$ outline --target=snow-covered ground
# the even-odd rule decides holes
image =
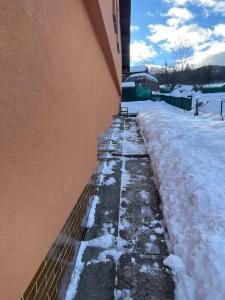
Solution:
[[[146,110],[151,108],[152,102],[151,100],[146,100],[148,101],[140,101],[126,102],[122,102],[121,105],[123,107],[128,107],[128,112],[131,113],[138,113],[140,111]]]
[[[211,88],[217,87],[221,87],[225,86],[225,83],[223,82],[219,82],[221,83],[216,83],[206,84],[202,87]]]
[[[176,299],[183,300],[220,300],[225,299],[225,170],[225,122],[220,121],[219,116],[211,113],[201,113],[199,117],[194,117],[192,112],[186,112],[161,102],[145,101],[143,107],[141,102],[129,103],[130,109],[138,111],[143,110],[137,117],[151,158],[157,185],[162,199],[162,208],[165,221],[168,231],[168,244],[171,255],[163,262],[172,269],[176,286]]]
[[[185,85],[187,86],[182,86],[173,90],[170,94],[164,94],[166,95],[170,95],[176,97],[183,97],[192,96],[192,109],[195,110],[196,101],[198,98],[199,102],[203,102],[199,108],[199,112],[209,113],[213,113],[217,115],[220,115],[221,100],[225,100],[225,93],[213,93],[203,94],[200,92],[195,92],[192,85]],[[126,102],[122,103],[122,106],[127,107],[128,107],[130,113],[131,112],[137,112],[147,108],[151,105],[151,101],[142,101],[138,102]],[[225,116],[225,102],[223,105],[223,110]]]
[[[202,94],[200,91],[196,92],[193,90],[193,86],[191,85],[184,85],[182,86],[174,89],[169,95],[177,97],[183,97],[192,96],[193,100],[192,105],[193,109],[195,108],[196,100],[197,99],[203,103],[199,108],[200,113],[201,112],[211,112],[216,114],[220,114],[220,110],[221,100],[225,100],[225,93],[214,93]],[[209,87],[218,86],[218,84],[213,85],[213,84]],[[224,105],[224,112],[225,110],[225,103]]]

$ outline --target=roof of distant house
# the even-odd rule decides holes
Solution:
[[[130,72],[133,73],[144,72],[148,73],[149,71],[148,72],[148,67],[144,65],[140,66],[134,66],[130,68]]]
[[[133,82],[122,82],[122,87],[135,87],[135,83]]]
[[[158,83],[158,80],[153,76],[147,73],[136,73],[131,75],[126,79],[129,80],[130,78],[139,77],[145,77],[145,78]]]

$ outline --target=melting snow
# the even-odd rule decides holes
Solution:
[[[112,185],[116,183],[116,179],[113,177],[111,177],[102,184],[107,185]]]
[[[225,261],[225,172],[224,164],[225,160],[225,122],[220,121],[217,115],[201,113],[199,117],[194,117],[192,112],[183,112],[164,103],[151,103],[151,110],[140,112],[138,119],[152,162],[157,184],[163,203],[162,208],[168,231],[170,250],[173,254],[166,259],[164,263],[172,268],[176,285],[176,299],[183,300],[203,299],[208,300],[220,300],[225,299],[225,273],[224,269]]]
[[[124,290],[115,290],[114,297],[115,295],[115,300],[132,300],[131,293],[131,291],[127,289],[122,289]]]
[[[95,219],[96,207],[98,203],[99,205],[99,198],[96,194],[93,198],[93,200],[90,212],[88,218],[88,220],[86,226],[87,228],[91,228],[94,224]]]

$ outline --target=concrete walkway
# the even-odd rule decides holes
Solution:
[[[66,299],[85,300],[109,300],[113,299],[122,300],[134,300],[155,299],[159,300],[174,299],[174,286],[169,269],[163,265],[163,259],[168,255],[164,235],[164,229],[161,222],[162,217],[159,208],[159,197],[154,182],[149,158],[147,154],[143,140],[139,132],[135,118],[118,117],[113,122],[113,133],[104,166],[97,196],[93,200],[92,207],[89,217],[89,228],[86,235],[85,241],[81,244],[74,272]]]

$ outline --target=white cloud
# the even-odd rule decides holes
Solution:
[[[225,15],[225,1],[223,0],[188,0],[192,2],[192,1],[197,3],[197,4],[202,6],[205,7],[209,8],[216,12],[223,13],[221,14]]]
[[[190,58],[190,63],[195,65],[201,63],[202,60],[207,60],[211,63],[218,63],[219,60],[221,64],[225,65],[225,56],[223,56],[225,52],[225,24],[219,24],[214,27],[214,29],[204,28],[198,25],[194,24],[185,25],[178,27],[172,27],[167,25],[161,24],[157,24],[153,25],[149,25],[150,35],[146,38],[153,43],[159,46],[165,51],[169,52],[174,51],[180,38],[184,40],[188,41],[189,46],[191,46],[193,50],[193,54]]]
[[[141,63],[157,55],[157,54],[152,45],[147,45],[145,41],[141,40],[136,40],[130,44],[130,50],[131,64],[134,65],[138,63]]]
[[[170,8],[168,12],[164,15],[166,16],[179,18],[183,20],[189,20],[193,18],[193,15],[192,14],[188,9],[179,7],[173,7],[171,8]]]
[[[225,37],[225,25],[223,24],[219,24],[215,26],[214,32],[216,36],[221,36]]]
[[[155,15],[153,13],[148,11],[147,14],[147,15],[151,17]]]
[[[225,42],[212,41],[211,46],[205,51],[196,51],[191,59],[192,64],[196,65],[200,63],[205,60],[208,61],[209,64],[219,64],[224,65],[225,57],[225,50],[224,52],[225,46]]]
[[[189,3],[193,4],[194,5],[202,6],[203,8],[207,8],[211,10],[212,11],[225,15],[225,1],[223,0],[164,0],[165,2],[170,3],[173,5],[184,6]]]
[[[191,20],[194,16],[193,15],[188,9],[179,7],[173,7],[169,9],[169,11],[165,14],[161,16],[165,16],[170,17],[167,21],[167,24],[171,26],[177,27],[179,25],[183,24],[187,21]]]
[[[175,28],[170,26],[159,24],[155,24],[157,25],[149,25],[148,28],[150,29],[151,35],[147,37],[150,41],[154,43],[158,43],[163,42],[162,47],[164,51],[171,51],[176,45],[179,39],[181,38],[185,40],[188,40],[190,45],[193,49],[198,48],[198,46],[205,42],[209,40],[213,33],[214,32],[210,29],[204,28],[199,26],[195,24],[193,24],[181,26],[179,28]]]
[[[131,25],[130,28],[131,32],[138,32],[140,29],[140,27],[135,25]]]
[[[166,2],[171,3],[174,5],[183,6],[184,5],[189,1],[191,0],[166,0]]]

